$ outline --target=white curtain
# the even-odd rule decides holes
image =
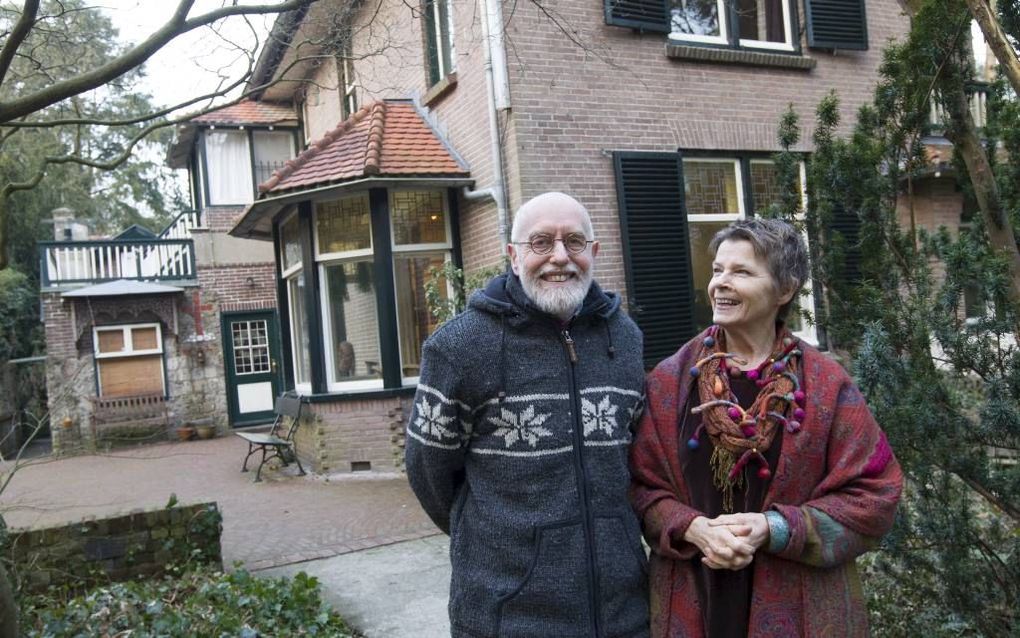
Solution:
[[[227,205],[246,204],[253,201],[253,186],[251,172],[251,160],[248,144],[247,132],[241,131],[224,131],[214,130],[206,133],[205,138],[206,164],[208,168],[210,205]]]

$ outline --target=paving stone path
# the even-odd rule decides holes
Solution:
[[[252,483],[253,474],[238,471],[248,446],[236,436],[225,436],[210,440],[161,444],[116,450],[112,453],[48,460],[20,469],[0,499],[0,509],[10,527],[40,526],[77,521],[87,516],[100,516],[165,505],[173,492],[181,503],[216,500],[225,519],[222,540],[224,564],[229,567],[239,560],[250,571],[339,555],[358,550],[434,535],[438,532],[421,509],[403,476],[347,475],[331,477],[297,477],[288,467],[280,471],[263,471],[263,483]]]

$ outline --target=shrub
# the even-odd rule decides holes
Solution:
[[[209,637],[308,636],[353,637],[360,636],[322,601],[317,579],[301,572],[291,578],[259,578],[244,570],[226,574],[210,567],[198,567],[158,579],[112,584],[95,588],[83,596],[68,597],[64,591],[52,590],[48,594],[25,597],[21,602],[21,622],[23,635],[27,637],[99,637],[130,634],[133,638],[198,636]]]

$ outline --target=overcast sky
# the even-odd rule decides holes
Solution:
[[[275,14],[270,16],[249,16],[250,27],[241,17],[232,17],[216,25],[219,35],[208,28],[201,28],[179,37],[149,59],[145,66],[148,76],[147,87],[158,104],[170,105],[215,89],[224,81],[224,75],[234,79],[247,68],[247,59],[236,49],[240,46],[250,51],[256,43],[255,32],[260,43],[264,40],[275,18]],[[172,14],[178,2],[166,0],[101,0],[97,5],[103,7],[120,32],[121,40],[127,44],[137,44],[165,23]],[[189,15],[198,16],[225,4],[234,4],[220,0],[198,0]],[[225,39],[237,45],[229,44]]]

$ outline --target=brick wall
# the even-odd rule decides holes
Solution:
[[[963,204],[963,194],[958,188],[954,177],[946,176],[938,179],[931,178],[914,181],[913,190],[913,212],[914,222],[917,226],[933,230],[945,225],[954,235],[959,227]],[[897,202],[897,210],[900,226],[909,230],[911,222],[911,203],[907,193],[902,193]]]
[[[681,149],[777,151],[776,127],[781,115],[791,103],[801,116],[803,149],[808,149],[816,104],[831,90],[837,90],[842,102],[843,133],[849,132],[857,108],[872,97],[883,46],[889,38],[905,34],[908,24],[896,0],[870,0],[867,4],[870,47],[869,51],[829,53],[804,49],[804,55],[815,60],[815,69],[805,71],[773,67],[757,67],[683,60],[666,57],[665,35],[636,33],[628,29],[604,25],[602,2],[574,0],[557,3],[557,11],[590,49],[586,52],[572,42],[531,3],[518,4],[507,31],[519,57],[510,56],[510,73],[522,197],[527,198],[547,190],[562,189],[577,196],[590,209],[602,248],[596,267],[596,277],[611,290],[625,287],[611,151],[625,150],[672,151]]]
[[[202,226],[207,228],[212,232],[226,232],[233,228],[235,222],[243,211],[244,206],[217,206],[207,208],[202,211]]]
[[[403,464],[403,441],[406,419],[410,413],[411,397],[393,397],[384,399],[364,399],[310,404],[305,409],[304,422],[295,435],[297,449],[303,463],[318,473],[344,473],[359,469],[381,472],[401,471]]]
[[[802,69],[687,60],[667,57],[666,36],[604,25],[603,3],[586,0],[565,0],[556,4],[560,27],[533,3],[504,3],[512,110],[499,118],[511,212],[528,198],[548,190],[562,190],[577,196],[590,210],[602,247],[595,274],[608,289],[623,290],[625,283],[611,152],[619,150],[674,151],[678,149],[733,151],[775,151],[777,122],[790,103],[802,115],[802,150],[809,150],[815,105],[831,90],[837,90],[842,101],[843,133],[849,132],[857,108],[872,97],[882,48],[888,39],[903,35],[909,24],[896,0],[868,1],[869,51],[831,53],[804,49],[803,56],[814,61],[814,68]],[[354,39],[355,70],[360,104],[384,97],[428,96],[420,15],[404,3],[389,2],[360,11]],[[448,94],[427,105],[442,131],[469,166],[478,189],[492,185],[492,169],[479,13],[474,3],[454,3],[453,24],[457,84]],[[461,202],[463,257],[468,270],[497,263],[503,252],[493,204],[484,202]],[[318,79],[335,86],[334,68],[325,64]],[[802,33],[804,3],[798,2]]]
[[[364,9],[357,15],[353,38],[358,104],[363,106],[379,99],[392,98],[425,97],[428,90],[420,12],[401,2],[384,2]],[[439,133],[446,138],[468,166],[479,190],[492,186],[492,166],[480,29],[477,19],[477,5],[469,2],[454,2],[453,25],[457,83],[451,92],[425,106]],[[470,271],[497,263],[504,249],[497,232],[496,208],[490,200],[471,202],[461,200],[461,235],[465,267]],[[335,65],[327,61],[317,69],[311,80],[319,87],[318,105],[309,105],[306,123],[311,139],[315,140],[337,125],[340,116]],[[507,151],[512,155],[513,141],[512,131],[505,130]]]
[[[77,587],[108,580],[119,581],[159,575],[171,564],[182,564],[194,558],[192,550],[199,550],[198,559],[221,567],[221,519],[216,503],[201,503],[192,505],[136,511],[103,519],[90,518],[62,526],[43,528],[10,528],[8,546],[2,550],[12,563],[11,578],[25,591],[39,591],[51,586],[69,585]]]

